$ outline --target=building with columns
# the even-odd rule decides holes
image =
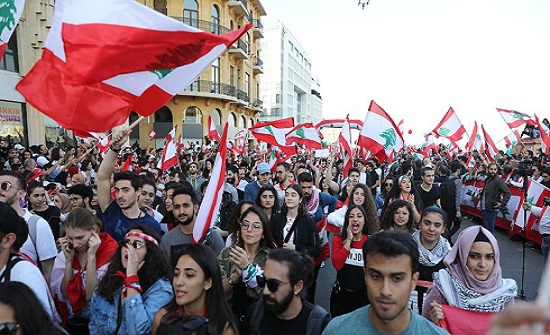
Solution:
[[[161,146],[164,137],[174,126],[178,126],[176,137],[182,134],[184,140],[201,141],[208,132],[208,117],[212,116],[213,121],[221,133],[223,123],[229,122],[229,138],[233,137],[239,130],[248,128],[257,122],[263,109],[263,104],[259,97],[260,88],[259,75],[264,71],[260,54],[260,41],[263,37],[263,28],[261,18],[266,14],[260,0],[141,0],[139,2],[186,24],[217,34],[221,34],[238,28],[248,23],[252,23],[253,27],[194,82],[154,114],[141,121],[131,134],[131,143],[138,139],[142,147]],[[56,123],[25,102],[24,98],[15,90],[15,86],[41,56],[44,43],[53,15],[54,0],[27,0],[22,16],[0,64],[0,115],[2,119],[1,136],[21,134],[27,144],[32,145],[55,140],[60,129]],[[157,133],[156,143],[149,142],[147,134],[151,129]],[[130,123],[139,117],[133,112],[128,119]]]

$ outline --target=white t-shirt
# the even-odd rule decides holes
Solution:
[[[295,219],[287,217],[287,220],[283,230],[283,238],[287,238],[286,237],[292,226],[295,220]],[[294,243],[294,232],[292,232],[288,241],[288,243]]]
[[[30,227],[29,228],[29,236],[19,251],[26,255],[35,262],[48,260],[56,257],[57,253],[57,249],[52,231],[48,223],[41,217],[36,224],[36,249],[31,238]],[[25,213],[23,217],[28,224],[29,220],[33,214],[24,208]],[[37,250],[38,252],[38,258],[37,255]]]

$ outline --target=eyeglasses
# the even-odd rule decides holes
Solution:
[[[187,315],[176,313],[178,314],[173,314],[169,316],[162,321],[163,324],[173,324],[177,322],[181,323],[181,328],[187,330],[195,330],[209,323],[209,319],[196,315]]]
[[[0,326],[0,335],[11,335],[15,334],[17,330],[20,326],[16,323],[8,322],[4,323],[1,323]]]
[[[263,275],[261,276],[256,276],[256,280],[258,284],[261,288],[264,288],[267,284],[267,289],[268,287],[269,291],[275,293],[278,289],[279,285],[281,285],[289,283],[290,282],[281,282],[271,279],[266,279]]]
[[[393,183],[386,183],[383,185],[388,186],[393,186]]]
[[[139,249],[145,246],[145,242],[139,241],[137,240],[131,241],[128,239],[127,239],[120,242],[120,245],[125,246],[128,244],[132,245],[135,249]]]
[[[11,188],[15,188],[14,189],[18,190],[20,189],[14,186],[9,182],[5,181],[5,182],[0,183],[0,189],[4,191],[7,191]]]
[[[260,223],[254,223],[245,222],[241,223],[241,228],[245,230],[249,230],[250,227],[253,232],[258,232],[262,228],[262,224]]]

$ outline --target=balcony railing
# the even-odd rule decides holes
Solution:
[[[254,57],[254,61],[253,65],[259,67],[263,67],[263,61],[258,57]]]
[[[199,29],[205,31],[213,33],[219,35],[226,33],[230,31],[227,27],[208,21],[188,18],[178,17],[171,17],[174,19],[180,21],[188,25]]]
[[[252,106],[255,108],[259,109],[263,109],[263,101],[259,99],[256,99],[253,104]]]
[[[253,32],[254,36],[257,38],[261,38],[264,36],[263,33],[263,24],[262,24],[260,19],[254,19]]]
[[[249,102],[250,100],[250,99],[247,93],[241,90],[237,90],[237,99],[242,101]]]
[[[238,58],[244,59],[248,58],[248,45],[247,43],[240,39],[238,41],[233,44],[229,50],[230,53],[237,55]]]
[[[187,92],[200,92],[207,93],[220,94],[235,97],[237,97],[237,91],[235,86],[229,84],[211,81],[203,80],[196,80],[189,86],[184,90]]]
[[[248,16],[247,1],[245,0],[230,0],[228,3],[229,8],[234,11],[235,14],[242,16]]]

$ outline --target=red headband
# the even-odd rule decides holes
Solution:
[[[149,235],[144,233],[132,231],[130,231],[124,236],[127,238],[131,236],[138,237],[148,241],[158,246],[158,242],[156,239]]]

